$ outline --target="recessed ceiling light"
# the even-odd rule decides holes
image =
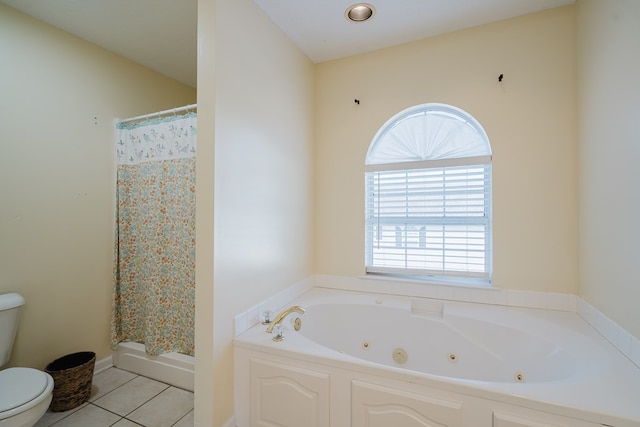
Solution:
[[[349,20],[355,22],[361,22],[366,21],[373,17],[375,13],[375,9],[372,5],[365,3],[359,3],[351,6],[346,9],[345,13],[345,17]]]

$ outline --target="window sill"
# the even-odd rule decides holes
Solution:
[[[391,281],[420,284],[439,285],[443,285],[455,287],[470,288],[476,289],[480,288],[489,289],[494,289],[491,280],[475,278],[469,278],[434,276],[400,275],[385,273],[366,273],[358,278],[386,281]]]

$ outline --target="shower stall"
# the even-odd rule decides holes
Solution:
[[[193,391],[193,363],[195,327],[195,162],[197,127],[196,104],[118,121],[116,125],[116,219],[114,251],[114,280],[112,305],[111,338],[114,366]]]

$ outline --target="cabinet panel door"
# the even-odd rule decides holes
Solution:
[[[318,372],[274,362],[252,359],[250,364],[251,374],[251,427],[329,427],[329,380],[330,376],[326,373]]]
[[[427,394],[417,394],[384,386],[356,381],[352,382],[352,427],[457,427],[462,425],[462,402],[454,401]]]

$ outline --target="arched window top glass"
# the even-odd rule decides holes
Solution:
[[[374,137],[368,151],[365,164],[373,165],[447,159],[491,156],[491,147],[486,133],[480,124],[469,114],[459,108],[444,104],[428,103],[409,108],[395,115],[382,126]]]

